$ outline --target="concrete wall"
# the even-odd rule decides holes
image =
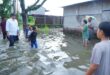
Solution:
[[[103,3],[103,9],[102,7],[103,12],[102,13],[102,20],[105,21],[110,21],[110,2],[107,2]]]
[[[70,7],[65,7],[64,10],[64,16],[71,16],[78,15],[78,6],[72,6]]]
[[[100,22],[105,21],[110,21],[110,2],[96,2],[92,1],[94,2],[83,3],[69,6],[65,7],[64,8],[64,28],[75,28],[79,27],[81,23],[81,19],[85,16],[94,16],[97,20],[97,26],[98,26]]]
[[[64,28],[75,28],[79,26],[80,25],[76,17],[78,16],[73,15],[75,16],[65,16],[64,19]]]
[[[110,1],[106,2],[103,2],[102,9],[103,10],[110,10]]]
[[[72,6],[70,7],[66,7],[64,10],[64,28],[74,28],[80,25],[77,19],[78,11],[78,6]]]
[[[100,2],[89,2],[91,3],[83,4],[79,5],[79,15],[84,15],[93,14],[91,15],[95,14],[99,14],[102,13],[101,4]]]

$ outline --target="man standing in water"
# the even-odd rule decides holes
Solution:
[[[9,45],[10,47],[15,45],[14,44],[17,39],[16,37],[19,35],[19,31],[18,22],[16,19],[16,15],[15,14],[11,14],[11,17],[7,20],[6,25],[7,36],[10,43]]]
[[[92,17],[89,17],[88,21],[89,33],[89,39],[90,41],[93,37],[94,27],[92,21]]]
[[[6,39],[6,35],[7,37],[6,32],[6,20],[3,16],[2,19],[1,24],[0,24],[3,36],[3,39]]]

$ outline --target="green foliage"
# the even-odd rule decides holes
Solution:
[[[21,30],[23,28],[22,25],[23,25],[22,20],[22,19],[21,15],[18,11],[17,13],[16,17],[17,15],[18,24]]]
[[[45,24],[44,31],[45,29],[45,34],[47,34],[47,36],[49,32],[49,28],[47,24]]]
[[[42,6],[47,0],[36,0],[35,3],[34,3],[26,8],[25,9],[26,5],[25,7],[26,3],[25,5],[25,0],[19,0],[22,12],[23,25],[27,25],[28,24],[27,15],[29,11],[36,10]],[[32,22],[32,24],[33,24],[33,23]],[[35,24],[35,23],[34,22],[34,24]]]
[[[3,17],[9,17],[9,16],[11,12],[12,4],[11,5],[11,0],[3,0],[3,4],[0,5],[0,16]]]
[[[32,16],[28,16],[28,25],[35,25],[35,18]]]
[[[17,12],[17,16],[16,14],[18,22],[21,23],[22,23],[22,18],[19,12]]]
[[[38,31],[47,35],[49,34],[49,28],[47,24],[43,25],[45,27],[42,27],[38,28]]]

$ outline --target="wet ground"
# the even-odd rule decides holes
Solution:
[[[0,40],[0,75],[85,75],[85,71],[86,71],[89,65],[90,54],[91,52],[91,48],[89,48],[87,49],[82,46],[82,43],[81,38],[76,37],[69,35],[64,35],[61,29],[56,29],[58,30],[53,30],[48,34],[39,34],[37,39],[38,41],[39,48],[37,49],[31,49],[29,45],[29,43],[23,36],[23,34],[20,35],[20,41],[16,43],[16,44],[13,48],[9,48],[8,45],[8,41],[6,40],[2,40],[2,38]],[[3,36],[0,36],[1,37]]]

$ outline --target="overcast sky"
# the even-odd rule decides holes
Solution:
[[[46,13],[46,14],[53,15],[63,15],[63,8],[61,7],[68,5],[77,3],[82,2],[89,1],[91,0],[47,0],[45,4],[42,6],[44,7],[48,10],[51,11]],[[26,4],[27,6],[34,3],[35,0],[25,0],[26,2]]]

